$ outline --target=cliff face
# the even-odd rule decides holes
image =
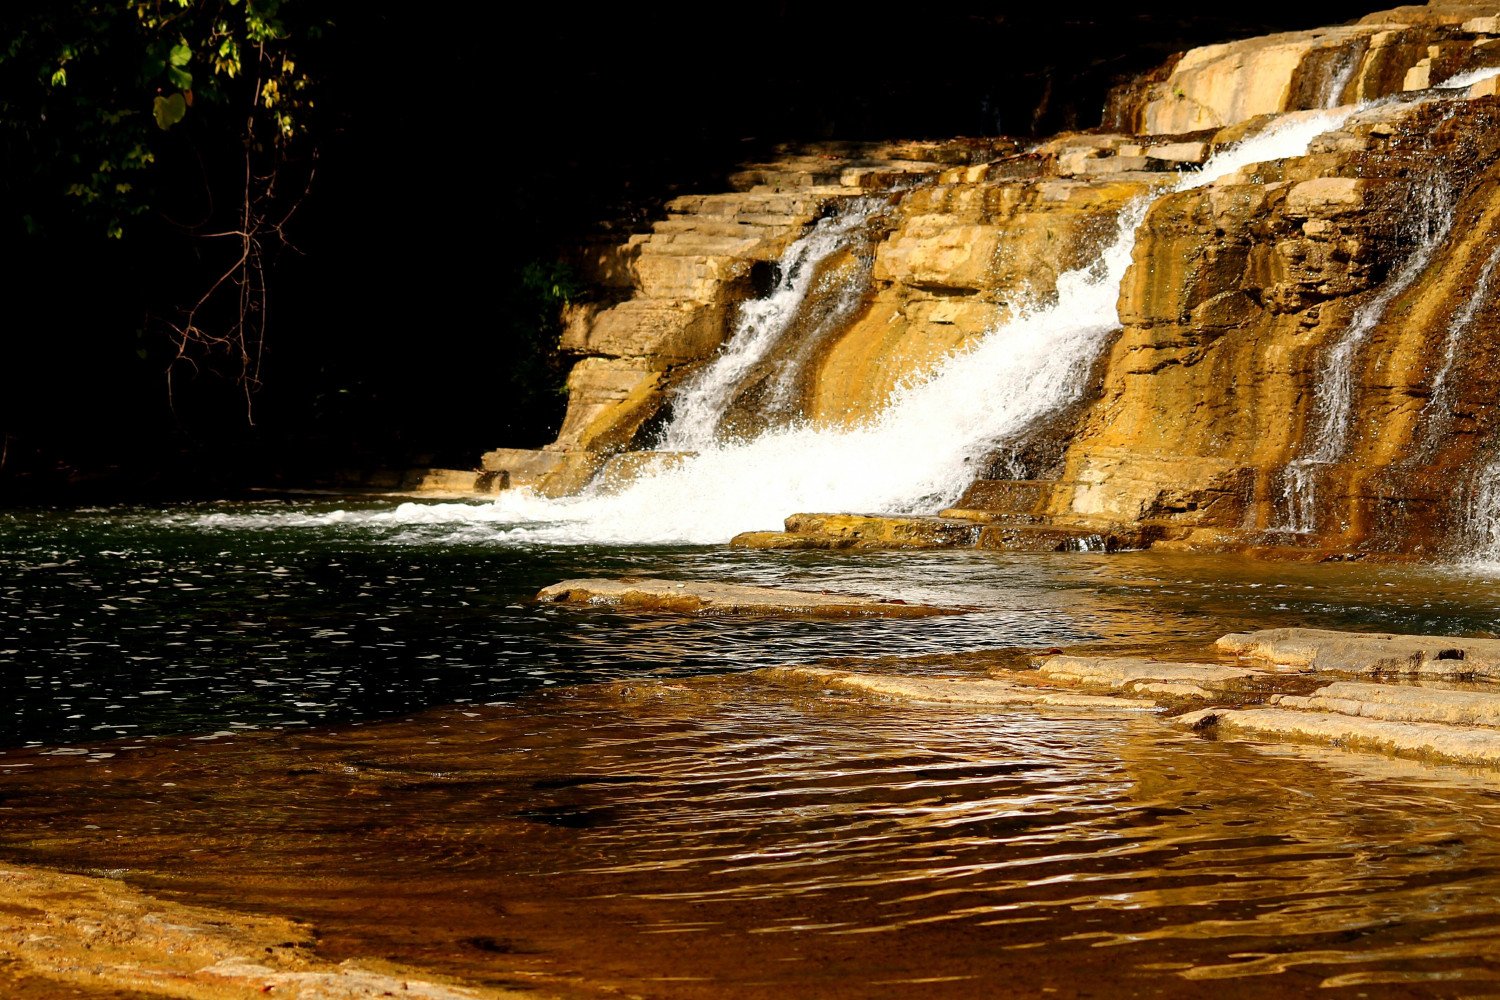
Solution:
[[[1323,548],[1431,551],[1452,533],[1454,470],[1471,467],[1493,421],[1494,379],[1484,377],[1486,322],[1477,313],[1450,352],[1447,340],[1496,244],[1497,101],[1490,99],[1380,108],[1317,141],[1308,157],[1253,169],[1208,187],[1162,198],[1148,215],[1119,301],[1123,331],[1110,352],[1101,399],[1069,446],[1064,482],[1049,492],[1046,513],[1076,523],[1148,522],[1168,538],[1196,547],[1237,543],[1310,545]],[[1362,320],[1370,326],[1350,355],[1346,426],[1329,428],[1333,354]],[[1343,434],[1343,448],[1318,454],[1329,434]],[[1439,400],[1432,391],[1439,378],[1451,388]],[[1295,481],[1299,461],[1306,482]]]
[[[970,490],[940,517],[905,518],[892,529],[801,517],[786,536],[756,536],[755,545],[970,544],[1039,548],[1096,543],[1301,553],[1450,553],[1484,534],[1475,512],[1500,449],[1500,324],[1489,280],[1500,257],[1500,107],[1495,77],[1443,90],[1432,85],[1500,64],[1500,3],[1442,2],[1372,14],[1355,24],[1196,49],[1113,94],[1109,117],[1121,131],[1064,136],[1026,149],[1005,140],[806,148],[741,173],[731,194],[680,199],[667,219],[589,262],[605,297],[572,311],[563,347],[582,356],[570,380],[570,413],[557,442],[541,453],[491,452],[485,467],[547,493],[577,491],[614,456],[672,441],[748,438],[790,424],[830,429],[878,425],[899,386],[926,378],[944,357],[978,347],[1019,317],[1061,315],[1123,226],[1136,220],[1129,268],[1118,282],[1118,329],[1081,383],[1023,427],[1009,427],[973,455]],[[1214,153],[1301,127],[1310,137],[1291,156],[1242,166],[1197,187],[1188,181]],[[722,379],[707,436],[681,433],[690,396],[699,402]],[[840,241],[813,254],[809,234],[837,223]],[[765,343],[737,369],[722,360],[757,337]],[[1020,380],[996,385],[995,392],[1053,392]],[[614,460],[638,476],[648,459]],[[749,323],[747,301],[774,318]]]

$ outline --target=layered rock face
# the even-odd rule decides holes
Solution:
[[[1500,258],[1500,107],[1495,77],[1441,90],[1433,85],[1500,64],[1500,3],[1441,2],[1374,13],[1350,25],[1195,49],[1111,96],[1112,133],[1068,135],[1028,148],[1002,140],[802,148],[740,174],[734,193],[678,199],[667,219],[593,260],[602,300],[573,309],[562,347],[581,356],[570,380],[570,410],[557,442],[541,453],[493,452],[484,464],[511,483],[558,493],[579,490],[613,455],[652,447],[684,386],[738,336],[737,317],[781,279],[779,261],[821,219],[860,202],[870,219],[840,247],[816,260],[782,338],[725,393],[719,431],[747,437],[792,420],[832,429],[870,424],[900,384],[923,378],[940,359],[973,346],[1012,316],[1073,293],[1057,279],[1098,259],[1128,205],[1148,203],[1118,299],[1119,330],[1072,401],[974,457],[974,483],[950,508],[896,520],[795,517],[785,535],[758,533],[745,544],[832,547],[975,545],[1028,549],[1156,545],[1198,549],[1246,548],[1273,555],[1450,554],[1483,534],[1490,464],[1500,460],[1500,387],[1495,380],[1500,324],[1491,278]],[[1215,153],[1339,105],[1347,109],[1297,157],[1245,166],[1198,188],[1179,183]],[[638,475],[651,461],[614,462]]]

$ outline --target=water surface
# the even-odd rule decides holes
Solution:
[[[1455,996],[1494,993],[1500,942],[1500,787],[1493,775],[1295,748],[1212,741],[1145,716],[882,706],[832,692],[775,688],[749,671],[772,663],[866,657],[872,670],[983,670],[979,649],[1065,646],[1198,652],[1225,630],[1288,624],[1495,635],[1500,586],[1487,577],[1427,566],[1274,566],[1225,558],[1082,554],[741,552],[719,548],[526,547],[332,512],[335,504],[270,503],[158,510],[122,509],[0,514],[0,679],[10,712],[0,757],[0,857],[117,876],[166,895],[312,920],[328,954],[393,958],[493,983],[530,984],[566,994],[692,997],[1063,995],[1286,996],[1321,988],[1346,996]],[[976,613],[955,618],[813,622],[671,616],[532,606],[526,598],[562,576],[627,572],[793,585],[974,605]]]

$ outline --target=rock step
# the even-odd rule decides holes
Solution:
[[[1154,701],[1106,695],[1095,695],[1016,684],[1002,680],[965,677],[919,677],[850,672],[814,667],[792,666],[766,668],[756,672],[756,676],[786,686],[842,690],[883,699],[932,704],[984,707],[1045,707],[1113,711],[1150,712],[1159,710]]]
[[[1500,639],[1348,632],[1298,628],[1279,628],[1246,633],[1232,633],[1217,640],[1217,647],[1278,670],[1363,675],[1393,674],[1455,679],[1484,678],[1500,679]]]
[[[801,513],[786,518],[784,532],[748,532],[735,536],[730,544],[737,547],[767,549],[924,549],[974,547],[981,530],[980,526],[965,521],[923,516],[897,516]]]
[[[685,215],[731,217],[743,214],[783,215],[804,218],[817,212],[827,199],[806,197],[803,193],[796,195],[766,190],[749,192],[680,196],[670,201],[666,206],[669,212]],[[841,188],[837,192],[846,197],[851,193]]]
[[[1417,686],[1347,682],[1337,682],[1318,689],[1308,696],[1278,695],[1271,699],[1276,707],[1335,713],[1363,718],[1500,728],[1500,693],[1468,691]]]
[[[758,239],[777,234],[789,224],[783,222],[778,225],[768,225],[750,221],[741,216],[727,218],[721,217],[673,216],[655,223],[652,227],[652,238],[649,243],[663,236],[672,235],[691,234],[715,237],[751,238]]]
[[[954,507],[939,511],[937,516],[941,518],[963,520],[984,524],[1008,524],[1018,525],[1042,523],[1043,519],[1038,515],[989,510]]]
[[[1108,552],[1144,547],[1151,541],[1140,528],[1105,530],[1041,523],[985,523],[971,518],[913,515],[834,514],[799,513],[786,518],[784,532],[745,532],[731,540],[732,546],[762,549],[909,549],[974,548],[1022,552]]]
[[[1195,729],[1211,729],[1232,734],[1274,738],[1340,747],[1347,750],[1383,753],[1401,757],[1469,765],[1500,766],[1500,729],[1468,728],[1429,722],[1410,722],[1363,718],[1343,714],[1301,711],[1275,707],[1234,710],[1209,708],[1178,716],[1177,724]]]
[[[1213,663],[1157,661],[1139,657],[1092,657],[1053,655],[1038,662],[1036,676],[1044,681],[1061,685],[1126,691],[1146,696],[1206,701],[1223,692],[1243,692],[1263,689],[1274,676],[1260,670]]]
[[[977,548],[1021,552],[1110,552],[1147,547],[1148,541],[1139,529],[1129,529],[1121,531],[1101,531],[1087,528],[1049,524],[1017,524],[993,523],[982,527],[976,544]]]
[[[408,471],[403,479],[402,488],[416,492],[465,495],[492,495],[509,486],[509,477],[505,472],[492,470],[423,468]]]
[[[641,246],[642,253],[663,253],[677,255],[693,255],[731,257],[743,254],[760,244],[769,234],[745,233],[741,232],[728,235],[716,235],[701,231],[686,231],[682,232],[654,235]]]
[[[723,583],[642,578],[607,579],[591,578],[567,580],[544,588],[536,595],[537,602],[593,606],[617,606],[643,610],[682,613],[741,613],[828,617],[896,617],[903,618],[962,613],[968,609],[908,603],[903,600]]]
[[[731,174],[728,179],[731,187],[742,190],[758,188],[764,186],[779,188],[790,188],[824,186],[838,184],[842,173],[842,165],[832,165],[818,172],[789,170],[781,166],[774,170],[763,171],[752,169]]]
[[[1032,514],[1040,512],[1053,490],[1066,485],[1050,481],[980,479],[973,482],[954,506],[961,509]]]

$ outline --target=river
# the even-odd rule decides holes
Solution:
[[[983,553],[766,553],[711,547],[601,547],[498,544],[444,522],[375,519],[387,502],[267,500],[256,503],[0,513],[0,677],[7,707],[0,740],[0,858],[120,878],[165,896],[312,920],[330,956],[378,955],[488,983],[523,984],[561,995],[682,997],[1059,995],[1282,996],[1324,985],[1348,996],[1473,995],[1500,989],[1500,783],[1494,775],[1306,748],[1204,739],[1145,716],[880,705],[821,690],[789,691],[758,678],[755,667],[832,659],[880,671],[964,673],[1015,665],[1027,651],[1060,646],[1199,654],[1223,631],[1283,624],[1495,635],[1500,582],[1472,569],[1364,564],[1270,565],[1224,556]],[[538,587],[572,575],[626,573],[769,583],[973,605],[975,614],[940,619],[808,621],[658,615],[531,605]]]

